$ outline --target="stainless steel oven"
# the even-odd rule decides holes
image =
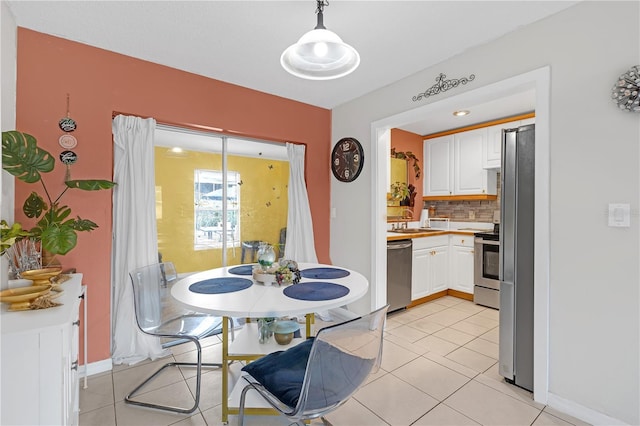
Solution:
[[[474,303],[492,308],[499,309],[500,303],[499,293],[500,285],[499,277],[500,267],[500,252],[499,233],[479,233],[475,234],[474,247],[475,258],[474,271]]]

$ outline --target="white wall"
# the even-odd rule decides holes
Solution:
[[[639,208],[640,196],[640,114],[619,111],[610,100],[610,91],[618,76],[640,62],[639,2],[591,2],[585,2],[423,71],[333,110],[333,141],[349,135],[357,138],[365,149],[366,159],[371,160],[375,146],[370,139],[372,122],[546,66],[551,70],[549,163],[550,235],[548,283],[549,289],[549,379],[543,400],[591,423],[621,422],[639,425],[640,375],[640,304],[638,260],[640,256]],[[371,215],[373,165],[368,161],[358,181],[347,184],[332,180],[332,206],[337,211],[331,227],[331,258],[342,265],[369,274],[372,268],[372,230],[379,218]],[[454,78],[476,74],[473,82],[420,102],[412,102],[411,97],[429,87],[440,72]],[[609,228],[605,212],[608,203],[629,202],[634,213],[630,228]],[[354,307],[363,311],[376,304],[364,301]]]
[[[15,109],[16,103],[16,81],[17,47],[17,29],[13,14],[5,1],[0,1],[0,8],[1,43],[0,50],[1,55],[0,62],[0,77],[2,90],[1,105],[1,125],[2,131],[11,130],[15,129],[15,125],[16,113]]]
[[[0,49],[1,54],[0,63],[0,78],[2,91],[1,98],[0,126],[2,131],[15,129],[16,81],[17,48],[16,25],[14,18],[6,3],[2,0],[0,7],[1,44]],[[0,174],[0,182],[2,190],[2,197],[0,203],[0,218],[5,219],[9,223],[13,223],[14,211],[14,177],[3,170]],[[7,263],[3,256],[0,270],[0,290],[7,287]]]

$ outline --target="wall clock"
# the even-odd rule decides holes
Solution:
[[[347,137],[339,140],[334,147],[331,156],[331,169],[337,180],[344,182],[352,182],[357,178],[362,170],[364,162],[364,153],[361,144],[354,138]]]

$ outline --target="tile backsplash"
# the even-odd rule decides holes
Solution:
[[[435,217],[447,217],[452,221],[467,222],[465,221],[478,222],[494,222],[494,212],[498,212],[495,217],[499,217],[500,203],[500,175],[498,172],[497,183],[498,187],[497,190],[498,196],[497,200],[474,200],[464,201],[460,200],[450,201],[424,201],[424,209],[428,208],[435,205],[436,211]],[[470,218],[470,212],[476,217]]]

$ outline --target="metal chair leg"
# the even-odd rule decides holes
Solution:
[[[127,404],[140,406],[179,413],[182,414],[189,414],[194,412],[199,406],[201,382],[201,373],[202,367],[211,367],[222,368],[222,363],[202,363],[202,356],[201,345],[197,340],[193,340],[197,348],[197,363],[183,362],[171,362],[167,363],[146,379],[131,392],[126,396],[124,400]],[[171,406],[167,406],[138,401],[131,399],[141,389],[155,378],[166,368],[177,366],[195,366],[197,370],[196,379],[196,392],[194,405],[190,408],[183,408]]]

